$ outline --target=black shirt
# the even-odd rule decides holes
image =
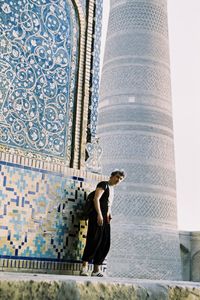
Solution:
[[[98,183],[96,188],[100,188],[104,190],[104,192],[100,199],[100,205],[101,211],[103,216],[106,216],[108,209],[109,192],[109,188],[108,181],[103,181]]]

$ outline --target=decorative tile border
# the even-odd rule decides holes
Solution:
[[[0,271],[20,272],[37,273],[55,274],[70,275],[78,275],[80,274],[81,266],[81,262],[64,262],[52,261],[46,260],[48,261],[22,259],[10,258],[0,258]],[[106,260],[103,265],[100,268],[101,271],[106,273],[107,269]],[[90,263],[88,268],[89,272],[92,272],[93,268],[93,267]]]
[[[97,112],[99,97],[99,87],[100,57],[101,34],[102,26],[102,20],[103,0],[91,0],[90,3],[88,20],[87,41],[87,48],[86,53],[88,53],[86,60],[86,71],[85,92],[82,123],[83,125],[81,151],[81,157],[80,166],[83,170],[85,167],[85,158],[86,144],[92,140],[96,134],[97,116]]]
[[[90,123],[89,126],[90,130],[91,138],[95,138],[96,137],[97,115],[98,111],[99,95],[99,90],[100,80],[99,76],[100,72],[100,53],[101,46],[102,24],[103,2],[103,0],[96,0],[95,25],[94,36],[93,55],[92,76],[91,97],[90,119]]]

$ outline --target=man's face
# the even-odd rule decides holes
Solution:
[[[124,177],[119,175],[120,174],[116,174],[116,175],[110,177],[110,184],[112,185],[116,185],[120,183],[122,180],[123,182]]]

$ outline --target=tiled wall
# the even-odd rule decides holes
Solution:
[[[16,1],[7,0],[0,3],[0,120],[1,124],[0,133],[0,146],[10,152],[14,152],[19,155],[23,155],[27,157],[32,154],[39,160],[41,155],[44,161],[49,158],[63,162],[68,166],[79,168],[79,160],[83,165],[85,157],[85,145],[92,134],[93,138],[96,127],[98,98],[99,94],[99,68],[102,10],[102,0],[74,0],[60,0],[56,1],[42,0],[30,1],[26,0]],[[93,131],[87,133],[92,125]],[[73,157],[70,156],[73,150]],[[88,108],[92,105],[92,109]]]
[[[85,241],[87,226],[86,222],[79,219],[79,213],[87,192],[92,190],[96,185],[97,181],[75,176],[64,176],[60,173],[0,161],[0,248],[1,268],[6,268],[45,269],[53,271],[53,269],[77,269],[76,263],[81,261]]]
[[[0,38],[0,118],[1,122],[0,137],[0,143],[7,146],[47,156],[47,155],[60,158],[65,158],[68,144],[71,139],[71,130],[70,125],[72,122],[74,110],[74,90],[71,86],[75,87],[78,65],[77,55],[79,43],[78,39],[79,31],[78,23],[73,4],[69,1],[58,1],[57,5],[46,1],[31,1],[24,0],[20,1],[5,1],[0,6],[0,21],[1,25]]]
[[[1,25],[0,36],[0,120],[1,124],[0,133],[0,269],[12,269],[46,271],[74,271],[78,269],[84,246],[87,224],[78,218],[78,212],[86,196],[86,192],[94,188],[99,177],[77,169],[85,167],[85,148],[88,137],[88,123],[92,124],[93,131],[89,135],[95,135],[99,84],[99,63],[101,31],[102,0],[77,0],[55,1],[13,1],[5,0],[0,6],[0,21]],[[76,118],[73,112],[76,105]],[[71,165],[75,169],[68,169]],[[90,104],[93,110],[89,111]],[[88,122],[88,111],[90,116]]]

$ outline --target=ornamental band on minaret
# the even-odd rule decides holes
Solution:
[[[102,161],[104,174],[109,173],[111,169],[120,168],[125,169],[127,176],[126,180],[119,188],[113,206],[113,239],[111,252],[108,258],[108,270],[111,275],[116,276],[158,279],[181,279],[181,269],[179,243],[177,227],[177,210],[174,153],[172,112],[170,78],[168,29],[167,16],[167,0],[111,0],[111,4],[100,92],[100,99],[98,120],[98,135],[103,151]]]

